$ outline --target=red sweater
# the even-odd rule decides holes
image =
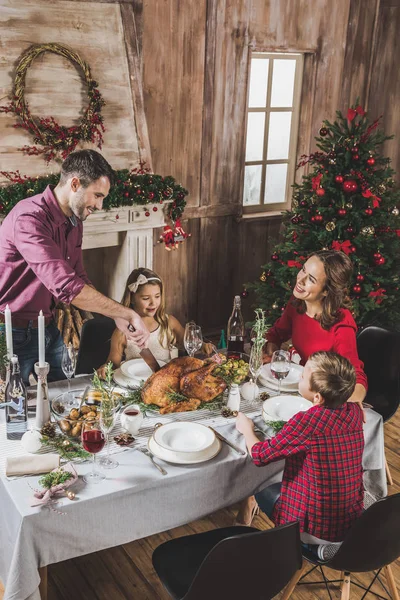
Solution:
[[[367,379],[363,369],[363,365],[358,356],[356,341],[357,327],[349,309],[340,309],[341,319],[328,330],[323,329],[318,321],[305,314],[299,314],[290,301],[281,316],[267,334],[267,341],[280,345],[291,338],[294,346],[301,358],[301,364],[305,364],[311,354],[318,351],[333,351],[347,358],[352,364],[356,371],[357,383],[362,384],[367,390]]]

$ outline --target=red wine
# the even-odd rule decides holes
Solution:
[[[139,413],[139,411],[134,409],[132,409],[124,411],[124,414],[130,416],[137,416]]]
[[[243,338],[238,338],[234,339],[228,339],[228,343],[227,348],[228,355],[231,353],[236,353],[240,352],[243,353],[244,351],[244,342]]]
[[[89,452],[93,454],[97,453],[104,447],[105,443],[105,438],[103,433],[99,430],[94,429],[92,430],[88,430],[83,432],[82,437],[82,444],[84,449]]]
[[[288,365],[280,364],[274,364],[276,365],[271,365],[271,373],[274,378],[280,380],[284,379],[289,373],[291,368],[286,366]]]

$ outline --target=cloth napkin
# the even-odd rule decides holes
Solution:
[[[6,476],[8,477],[26,475],[30,475],[45,473],[51,471],[59,466],[60,460],[60,456],[57,454],[51,454],[38,455],[29,455],[13,457],[6,457]]]

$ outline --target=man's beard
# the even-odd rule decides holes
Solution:
[[[84,198],[85,190],[81,189],[76,195],[73,202],[69,205],[74,215],[81,221],[85,221],[88,215],[87,213],[85,216],[86,207]]]

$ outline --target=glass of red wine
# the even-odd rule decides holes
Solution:
[[[81,435],[82,445],[85,450],[93,455],[92,470],[91,472],[83,476],[83,480],[87,483],[99,483],[105,479],[105,476],[97,471],[96,466],[96,454],[102,450],[105,444],[106,439],[98,421],[89,419],[83,422]]]
[[[283,379],[287,377],[290,371],[291,364],[289,352],[282,350],[278,350],[273,353],[270,365],[271,373],[274,378],[278,380],[278,396],[281,392],[281,383]]]

